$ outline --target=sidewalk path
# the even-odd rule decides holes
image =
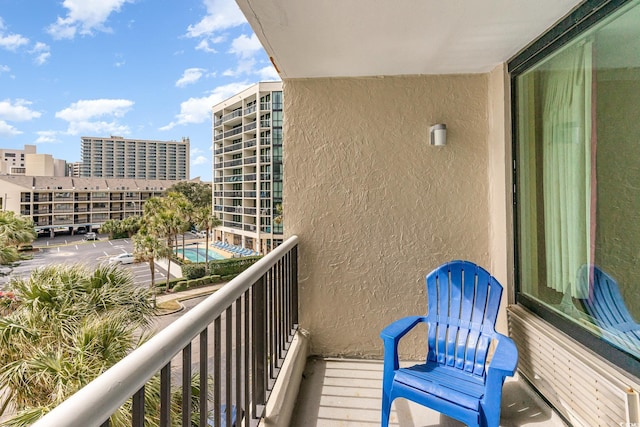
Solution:
[[[180,265],[179,265],[175,262],[171,262],[170,271],[170,276],[173,278],[182,278],[183,276],[182,270]],[[156,259],[155,262],[156,266],[164,270],[166,274],[168,265],[167,259]]]
[[[174,310],[164,310],[157,315],[165,315],[174,313],[183,309],[181,301],[190,299],[211,294],[218,290],[227,283],[226,282],[212,285],[189,289],[179,292],[158,295],[156,299],[156,304],[159,305],[173,301],[174,301],[180,306]]]

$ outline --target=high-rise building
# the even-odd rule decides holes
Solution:
[[[106,137],[81,137],[81,150],[82,164],[80,170],[80,177],[118,178],[160,180],[189,180],[189,138],[184,138],[180,141],[163,141],[128,139],[117,136]]]
[[[281,220],[282,198],[282,155],[283,95],[281,82],[260,82],[250,87],[213,107],[213,140],[214,150],[213,173],[213,196],[214,212],[222,221],[222,225],[215,230],[215,239],[266,253],[282,242],[283,224]]]
[[[67,164],[67,176],[74,177],[80,177],[80,171],[82,163],[80,162],[73,162]]]

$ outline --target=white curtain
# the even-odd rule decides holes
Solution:
[[[576,283],[577,272],[582,265],[590,263],[591,184],[592,56],[591,42],[583,42],[564,51],[551,60],[542,80],[542,117],[544,217],[547,285],[572,297],[585,298],[588,294],[588,290]]]

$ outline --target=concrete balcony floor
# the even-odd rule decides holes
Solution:
[[[352,427],[361,426],[380,426],[382,361],[343,359],[323,359],[309,358],[307,362],[291,423],[291,427],[328,426]],[[500,425],[506,427],[532,426],[559,427],[567,426],[556,413],[541,399],[535,394],[525,382],[516,378],[508,379],[503,388],[503,394]],[[396,399],[393,404],[390,425],[404,427],[433,427],[437,426],[454,427],[464,426],[464,424],[426,408],[422,407],[404,399]]]

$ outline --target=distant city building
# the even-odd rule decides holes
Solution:
[[[67,163],[67,176],[74,177],[80,177],[80,171],[82,164],[81,162],[75,162],[71,163]]]
[[[213,173],[213,211],[223,222],[215,231],[214,237],[225,242],[266,253],[282,242],[283,224],[273,222],[279,215],[278,207],[282,206],[282,155],[283,95],[281,82],[260,82],[213,107],[213,138],[214,150]]]
[[[127,139],[117,136],[107,137],[81,137],[81,160],[80,177],[162,180],[180,181],[189,179],[189,138],[184,138],[180,141],[162,141]]]
[[[0,175],[19,175],[42,176],[65,176],[66,172],[66,161],[59,159],[54,159],[52,155],[48,154],[37,154],[35,145],[24,145],[24,149],[0,149]]]
[[[145,180],[57,177],[4,175],[0,177],[0,209],[13,211],[17,214],[32,217],[36,231],[52,233],[56,230],[67,230],[71,232],[97,230],[106,221],[110,219],[121,220],[129,216],[142,214],[145,201],[151,197],[163,196],[166,190],[176,183],[175,181],[163,180]]]

